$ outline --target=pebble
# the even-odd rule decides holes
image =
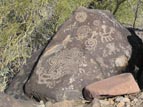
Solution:
[[[116,102],[114,102],[113,99],[110,99],[108,100],[111,105],[112,105]]]
[[[130,99],[126,97],[124,97],[120,96],[122,97],[117,97],[115,101],[118,102],[130,103]]]
[[[105,100],[101,100],[99,101],[101,105],[110,105],[109,101]]]
[[[125,103],[123,102],[121,102],[117,104],[117,107],[124,107],[125,105]]]
[[[99,99],[94,98],[94,100],[92,102],[92,107],[101,107],[99,100]]]
[[[133,101],[134,103],[138,102],[138,99],[136,97]]]
[[[139,97],[141,99],[143,99],[143,93],[141,93]]]

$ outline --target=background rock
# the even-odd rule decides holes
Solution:
[[[25,86],[25,90],[26,94],[30,97],[34,97],[39,100],[54,100],[59,101],[65,99],[79,99],[82,95],[82,88],[91,83],[111,76],[117,74],[121,73],[127,65],[130,57],[131,52],[131,48],[127,40],[127,36],[131,34],[122,26],[115,20],[110,12],[106,11],[96,10],[92,10],[84,8],[78,8],[73,14],[63,25],[59,30],[53,39],[47,47],[44,52],[35,68],[33,73],[28,81]]]

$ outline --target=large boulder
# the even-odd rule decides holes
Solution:
[[[33,73],[28,81],[25,86],[25,92],[29,97],[33,97],[39,100],[54,100],[59,101],[65,99],[80,99],[82,96],[82,89],[87,85],[93,82],[121,73],[127,65],[130,57],[131,52],[131,48],[126,37],[131,34],[121,25],[115,20],[113,16],[109,11],[97,10],[92,10],[81,7],[76,10],[73,14],[61,27],[50,43],[45,50],[33,72]]]

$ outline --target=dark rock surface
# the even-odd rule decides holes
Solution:
[[[44,52],[35,68],[33,73],[28,81],[25,86],[25,91],[28,96],[37,98],[39,100],[54,100],[59,101],[65,99],[79,99],[82,95],[82,88],[91,83],[111,76],[117,74],[121,73],[127,65],[130,57],[131,52],[131,48],[127,40],[127,36],[131,34],[114,19],[111,13],[107,11],[95,10],[86,9],[81,7],[75,11],[68,21],[67,20],[59,30],[53,39],[47,47]]]
[[[14,98],[10,96],[3,93],[0,93],[0,107],[41,107],[40,106],[40,104],[30,101],[27,101],[17,100]],[[39,106],[38,106],[38,105],[39,105]]]

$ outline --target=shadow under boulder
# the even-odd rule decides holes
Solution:
[[[140,88],[143,89],[143,43],[141,38],[135,33],[135,29],[133,28],[128,28],[129,32],[130,30],[131,35],[129,37],[128,35],[128,40],[130,44],[132,47],[132,52],[131,57],[128,63],[128,65],[126,69],[126,72],[131,72],[136,80],[137,80],[138,83]]]

